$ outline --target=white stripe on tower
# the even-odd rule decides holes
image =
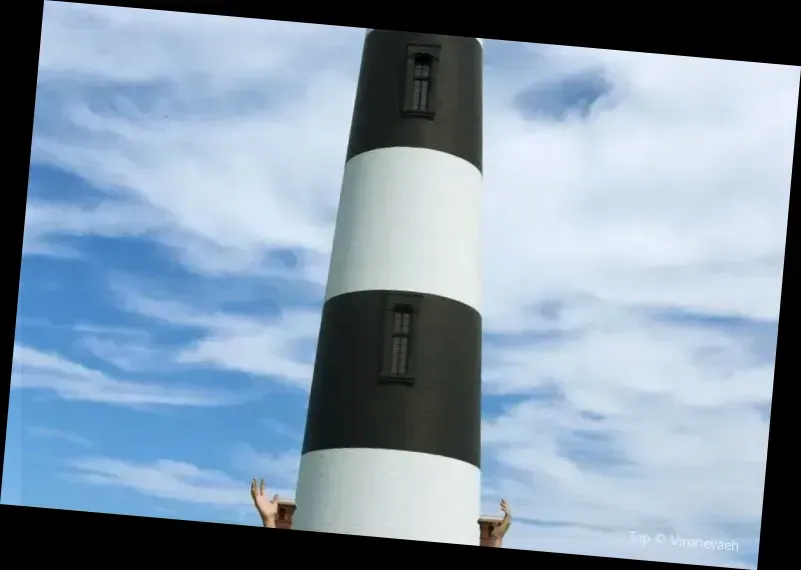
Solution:
[[[475,38],[370,30],[365,40],[309,404],[293,524],[296,529],[477,545],[479,541],[481,361],[481,288],[480,223],[482,195],[482,45]]]

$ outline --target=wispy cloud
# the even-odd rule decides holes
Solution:
[[[82,338],[76,343],[94,356],[106,362],[123,371],[145,371],[159,368],[163,370],[167,364],[164,352],[156,349],[142,342],[115,340],[111,338],[91,335]]]
[[[108,457],[85,457],[69,462],[69,477],[88,485],[128,489],[142,495],[164,500],[172,507],[165,512],[174,516],[182,503],[217,509],[219,514],[229,520],[251,524],[257,521],[249,492],[251,476],[236,478],[219,469],[205,469],[189,462],[166,459],[149,462],[134,462]],[[273,486],[268,491],[284,497],[292,496],[292,491],[285,487]],[[180,518],[194,518],[184,513]]]
[[[88,447],[92,446],[91,440],[82,436],[81,435],[57,429],[40,426],[33,426],[28,429],[28,433],[35,437],[45,439],[57,440],[83,447]]]
[[[74,346],[84,353],[100,360],[124,372],[159,371],[164,372],[170,366],[167,349],[155,346],[148,332],[139,328],[100,325],[89,323],[56,324],[45,319],[22,319],[17,321],[17,328],[25,331],[36,330],[44,330],[67,333],[72,337]]]
[[[205,470],[189,463],[170,460],[161,460],[150,463],[134,463],[111,458],[93,457],[72,461],[71,466],[82,481],[92,484],[117,486],[129,488],[146,495],[185,502],[227,506],[246,506],[249,500],[247,481],[239,482],[222,472],[214,470]]]
[[[214,391],[189,387],[165,386],[159,384],[121,380],[69,360],[59,355],[40,351],[26,346],[15,344],[12,371],[12,388],[47,390],[66,400],[84,401],[127,406],[197,406],[201,407],[231,405],[242,401],[241,396],[230,392]]]
[[[46,319],[36,319],[21,317],[17,322],[17,327],[50,329],[51,330],[58,330],[78,334],[86,334],[116,338],[121,337],[142,339],[148,337],[144,331],[130,327],[118,326],[109,326],[101,325],[85,322],[81,322],[69,324],[58,324]]]
[[[266,418],[259,421],[259,423],[271,432],[295,442],[296,443],[300,443],[303,437],[303,429],[298,429],[297,423],[292,425],[282,422],[277,421],[273,419]]]
[[[277,485],[285,487],[294,488],[296,482],[300,459],[299,451],[272,453],[259,452],[247,444],[241,444],[235,448],[233,456],[233,466],[242,473],[258,478],[264,478],[273,488]]]
[[[187,327],[203,332],[203,337],[174,354],[175,361],[182,364],[203,365],[244,372],[263,377],[307,390],[311,383],[313,360],[313,348],[319,326],[319,309],[291,309],[282,311],[270,318],[253,318],[242,315],[222,312],[204,312],[187,304],[170,300],[154,299],[125,287],[118,287],[124,308],[131,312],[165,324]]]

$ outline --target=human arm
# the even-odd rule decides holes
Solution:
[[[503,539],[511,524],[512,517],[511,516],[511,510],[505,500],[502,500],[500,504],[502,512],[505,514],[500,524],[496,526],[492,533],[493,542],[493,546],[501,547]]]
[[[278,507],[279,497],[276,493],[271,501],[264,495],[265,487],[263,478],[258,487],[255,477],[251,484],[251,496],[265,528],[276,528],[275,524]]]

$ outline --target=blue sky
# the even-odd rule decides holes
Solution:
[[[2,494],[5,503],[257,525],[247,494],[250,477],[263,476],[272,490],[292,496],[361,46],[364,30],[46,2]],[[513,548],[754,567],[758,538],[798,91],[799,68],[505,42],[485,42],[485,252],[484,511],[494,515],[501,496],[511,501],[517,520],[506,542]],[[738,542],[737,553],[636,544],[629,531]]]

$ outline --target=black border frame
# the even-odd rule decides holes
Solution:
[[[402,20],[403,11],[387,12],[381,4],[351,12],[338,4],[273,4],[186,0],[182,1],[116,2],[94,2],[90,3],[142,8],[387,29],[412,28],[424,32],[636,51],[798,65],[795,18],[782,16],[777,9],[730,10],[725,18],[716,11],[689,13],[683,10],[660,10],[657,27],[644,22],[614,26],[614,16],[632,17],[629,13],[603,4],[594,15],[592,7],[582,8],[581,20],[600,21],[601,14],[611,16],[604,25],[580,26],[557,14],[545,16],[546,7],[539,7],[534,18],[516,19],[513,6],[482,6],[473,17],[462,6],[456,9],[459,18],[429,15],[424,22]],[[19,550],[16,560],[72,562],[129,563],[143,555],[150,560],[172,554],[183,564],[208,562],[215,545],[228,564],[245,557],[260,565],[272,563],[270,557],[288,555],[297,560],[302,553],[322,549],[352,553],[355,548],[383,549],[384,560],[395,549],[399,560],[418,561],[432,555],[454,556],[469,547],[317,533],[273,533],[263,529],[229,525],[0,505],[0,527],[3,531],[3,551]],[[780,478],[789,472],[784,425],[792,412],[788,387],[797,352],[791,344],[798,317],[792,295],[796,292],[798,246],[792,230],[801,225],[791,192],[776,359],[758,568],[781,568],[794,558],[788,547],[796,546],[781,516],[790,514],[788,490]],[[6,152],[18,154],[6,162],[19,181],[6,196],[13,211],[9,217],[11,240],[8,260],[12,267],[10,292],[5,303],[7,316],[9,380],[13,353],[22,244],[43,5],[43,1],[29,0],[13,5],[13,33],[6,36],[14,45],[6,48],[14,65],[12,89],[6,91],[14,116],[32,118],[6,122],[6,134],[13,143]],[[463,551],[465,562],[491,564],[522,564],[545,568],[577,567],[644,568],[689,568],[693,566],[501,549],[480,548]],[[7,412],[6,406],[0,426],[5,443]],[[16,535],[29,536],[30,546],[13,539]],[[491,8],[500,18],[489,19],[486,8]],[[793,174],[799,161],[796,145]],[[130,548],[145,540],[146,548]],[[4,389],[8,401],[10,380]],[[748,41],[758,34],[759,41]]]

